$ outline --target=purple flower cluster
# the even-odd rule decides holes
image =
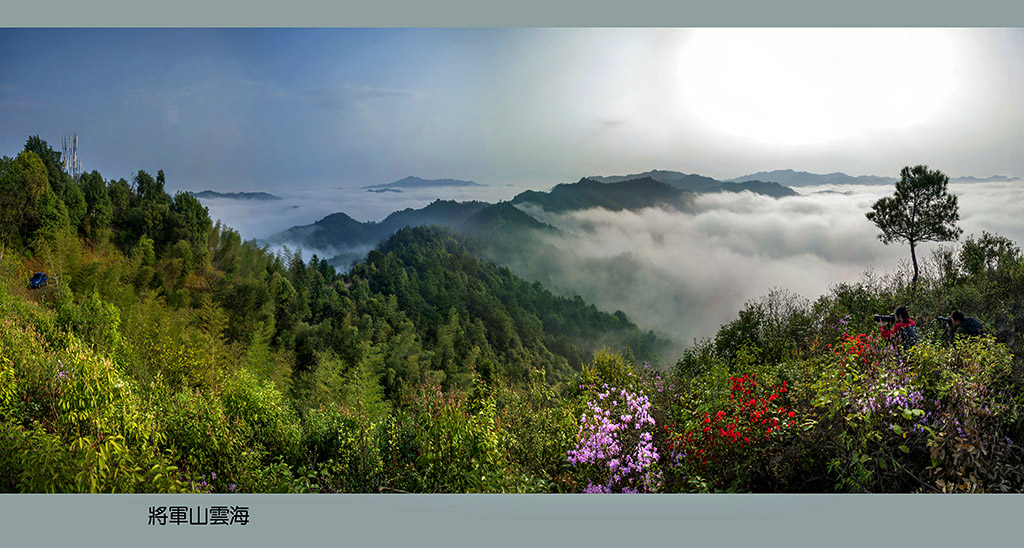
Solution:
[[[71,376],[60,359],[57,359],[58,365],[56,369],[56,379],[63,381],[67,380]]]
[[[648,385],[659,393],[663,393],[666,389],[670,390],[674,389],[674,385],[666,386],[657,370],[648,362],[644,361],[640,370],[644,378],[644,383]]]
[[[182,478],[182,480],[187,481],[192,492],[205,493],[212,493],[214,490],[214,484],[207,482],[207,474],[201,474],[199,480]],[[211,472],[209,478],[210,482],[214,481],[218,478],[216,472]],[[232,492],[234,487],[232,483]]]
[[[892,367],[878,367],[878,363],[866,369],[861,391],[852,398],[852,408],[858,412],[895,416],[902,415],[905,410],[916,410],[925,407],[925,399],[920,389],[913,386],[913,374],[908,366],[894,356],[895,348],[888,344],[882,351],[883,357],[894,358],[890,361],[899,365]],[[921,414],[917,412],[911,420],[911,428],[918,432],[925,432],[925,426],[933,419],[932,414]],[[888,428],[893,429],[894,424],[890,424]]]
[[[615,492],[630,493],[655,491],[661,484],[661,475],[655,465],[660,458],[653,442],[653,429],[656,423],[650,414],[651,403],[646,396],[623,389],[615,389],[603,384],[602,389],[595,389],[592,399],[587,402],[587,412],[580,418],[579,441],[577,448],[568,452],[569,463],[579,466],[590,466],[601,479],[598,483],[590,482],[584,492],[591,493],[608,493]]]

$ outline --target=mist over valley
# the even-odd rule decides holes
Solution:
[[[510,202],[543,229],[518,221],[512,229],[517,236],[482,248],[488,258],[567,297],[577,295],[607,311],[623,310],[638,325],[673,340],[679,350],[697,339],[713,336],[721,325],[732,320],[747,301],[762,297],[777,287],[813,300],[836,284],[860,280],[867,272],[883,275],[905,273],[909,261],[905,246],[881,244],[876,227],[863,216],[875,201],[893,190],[884,177],[799,173],[801,181],[835,180],[834,184],[804,184],[794,189],[772,181],[762,182],[763,193],[727,187],[713,178],[668,171],[652,171],[635,175],[598,177],[517,193],[512,187],[451,187],[409,196],[388,194],[385,200],[364,192],[327,193],[319,197],[295,195],[290,208],[206,201],[212,216],[242,229],[243,236],[259,238],[274,249],[302,249],[306,257],[316,253],[343,269],[360,260],[383,239],[403,226],[436,224],[480,236],[462,225],[489,204]],[[1024,229],[1018,221],[1024,210],[1015,199],[1020,180],[965,179],[971,182],[950,183],[950,192],[959,196],[964,236],[997,233],[1018,241],[1024,240]],[[786,180],[788,170],[738,177],[736,181]],[[925,264],[937,244],[925,244],[918,251]],[[694,184],[703,184],[705,192],[693,192]],[[324,210],[336,207],[330,214],[317,217]]]

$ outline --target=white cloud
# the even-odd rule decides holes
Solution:
[[[683,344],[714,335],[722,324],[732,320],[747,301],[765,296],[774,287],[783,288],[813,300],[837,283],[858,281],[867,271],[890,272],[910,268],[907,245],[883,245],[877,238],[879,230],[863,216],[877,198],[892,192],[892,187],[846,186],[854,194],[813,194],[777,200],[748,193],[724,193],[697,197],[695,211],[688,213],[651,209],[615,212],[599,209],[560,214],[535,213],[562,231],[560,235],[544,237],[541,255],[514,267],[528,277],[542,280],[559,294],[577,294],[607,311],[622,309],[641,327],[661,332]],[[1013,184],[951,185],[951,191],[960,195],[962,226],[966,234],[993,231],[1019,242],[1024,241],[1024,227],[1012,220],[1024,217],[1024,205],[1014,200],[1017,191]],[[929,243],[917,250],[921,267],[938,244]],[[813,193],[827,187],[803,189]]]
[[[346,83],[339,85],[326,86],[307,90],[303,93],[312,100],[315,104],[321,107],[335,109],[340,109],[356,107],[365,108],[367,103],[371,101],[389,99],[419,99],[425,97],[425,93],[412,90],[378,87]]]

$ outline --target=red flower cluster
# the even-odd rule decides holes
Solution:
[[[866,366],[872,363],[877,363],[878,359],[876,355],[877,350],[875,346],[876,342],[870,335],[861,333],[854,335],[843,332],[843,338],[834,348],[831,344],[829,347],[835,356],[840,357],[848,355],[855,358],[854,362],[858,361]]]
[[[844,354],[854,355],[863,358],[868,355],[873,351],[874,342],[870,335],[862,333],[855,335],[844,333],[842,341],[833,349],[833,353],[838,356]]]
[[[699,458],[698,465],[706,465],[717,460],[725,460],[728,454],[743,448],[751,449],[758,444],[758,440],[768,440],[773,432],[796,424],[794,411],[781,404],[788,389],[785,381],[779,386],[771,386],[766,390],[758,385],[753,375],[744,375],[740,377],[731,377],[731,409],[718,411],[713,415],[704,413],[698,430],[682,432],[671,438],[669,447],[684,460]]]

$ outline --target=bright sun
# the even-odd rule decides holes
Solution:
[[[959,60],[946,31],[930,29],[698,29],[680,53],[683,108],[715,130],[772,145],[807,145],[854,137],[870,137],[873,132],[909,130],[924,123],[944,109],[957,84],[953,68]]]

